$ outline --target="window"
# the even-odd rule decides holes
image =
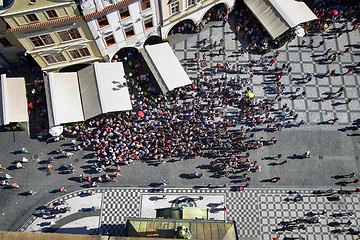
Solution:
[[[146,9],[150,8],[150,0],[143,0],[139,1],[141,2],[141,8],[142,10],[146,10]]]
[[[110,46],[116,43],[116,42],[113,35],[108,35],[110,36],[105,37],[105,41],[108,47],[109,46]]]
[[[109,25],[109,23],[107,19],[106,15],[98,18],[97,17],[97,21],[100,27],[101,28]]]
[[[28,14],[30,15],[26,15],[27,19],[31,22],[35,22],[39,21],[39,20],[35,14]]]
[[[47,14],[49,18],[57,18],[58,16],[58,15],[55,10],[49,10],[45,12],[47,13],[45,14]]]
[[[8,40],[7,38],[0,38],[0,43],[5,47],[9,47],[13,46]]]
[[[70,54],[73,59],[74,59],[90,56],[90,53],[88,49],[86,48],[81,48],[83,49],[78,49],[69,51]]]
[[[62,53],[58,53],[50,55],[43,56],[43,57],[48,64],[51,64],[61,62],[65,62],[66,60]]]
[[[196,0],[188,0],[188,7],[194,5],[195,5]]]
[[[132,25],[131,27],[125,28],[125,34],[127,38],[134,36],[135,34],[133,27]]]
[[[45,34],[43,35],[32,37],[29,38],[31,42],[32,42],[35,47],[43,46],[47,45],[54,44],[54,42],[50,35],[49,34]]]
[[[129,17],[130,15],[128,7],[127,6],[120,9],[119,10],[120,15],[121,19],[123,19]]]
[[[57,32],[57,33],[63,42],[64,41],[69,41],[81,38],[81,36],[78,30],[76,29],[69,29],[71,30],[60,31],[62,32]]]
[[[144,21],[145,28],[146,30],[152,28],[153,27],[153,23],[152,18],[150,18],[145,20]]]
[[[172,3],[170,7],[171,13],[171,15],[178,13],[179,13],[179,2],[174,2],[176,3]]]

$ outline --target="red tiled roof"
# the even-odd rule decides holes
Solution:
[[[21,31],[25,30],[30,29],[47,26],[62,23],[76,20],[81,18],[81,16],[74,16],[72,17],[62,18],[60,19],[44,22],[32,24],[15,28],[13,28],[7,29],[7,32],[14,32]]]
[[[101,11],[92,13],[84,16],[86,20],[99,16],[105,13],[121,7],[128,4],[138,0],[125,0],[123,1],[112,5],[107,7],[102,10]]]

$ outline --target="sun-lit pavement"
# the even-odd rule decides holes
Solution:
[[[70,149],[71,138],[59,143],[47,143],[28,139],[26,132],[1,132],[0,150],[2,154],[1,164],[6,167],[21,159],[22,154],[14,154],[22,147],[27,147],[31,153],[27,156],[30,160],[23,169],[10,170],[0,170],[10,174],[19,185],[19,189],[2,188],[0,192],[0,229],[5,230],[45,231],[50,221],[57,223],[48,231],[87,233],[98,229],[102,233],[121,233],[125,219],[132,216],[153,216],[152,207],[172,206],[170,201],[176,198],[186,196],[193,198],[201,194],[205,198],[201,204],[219,203],[222,196],[230,213],[217,212],[228,220],[237,220],[239,236],[261,237],[259,239],[269,239],[277,234],[272,230],[284,231],[279,222],[308,218],[305,214],[327,210],[327,214],[319,224],[306,224],[307,230],[299,233],[309,239],[353,239],[353,236],[347,235],[341,230],[348,228],[344,223],[351,219],[355,231],[359,230],[358,213],[349,217],[337,218],[335,214],[359,210],[359,194],[344,195],[344,199],[339,201],[323,196],[315,195],[313,191],[331,188],[339,191],[339,181],[334,176],[355,172],[359,174],[359,132],[346,128],[359,118],[359,84],[358,73],[327,78],[321,76],[329,69],[336,68],[337,72],[346,71],[346,67],[356,64],[360,59],[359,48],[353,45],[360,39],[358,31],[343,34],[339,39],[331,39],[331,36],[325,36],[325,46],[312,49],[296,47],[303,39],[297,39],[278,50],[279,54],[277,66],[290,62],[293,68],[291,75],[283,80],[286,87],[285,92],[292,92],[299,87],[307,92],[306,97],[293,100],[285,96],[281,103],[287,103],[306,123],[300,127],[285,128],[282,132],[256,132],[256,138],[262,137],[269,139],[274,136],[278,139],[278,144],[251,151],[251,158],[257,160],[262,169],[262,173],[251,173],[250,187],[243,192],[233,192],[228,189],[219,188],[211,189],[204,188],[209,182],[214,186],[239,186],[238,180],[216,175],[205,168],[211,160],[203,158],[191,159],[181,162],[175,158],[164,165],[154,166],[142,161],[122,168],[122,176],[117,183],[107,183],[101,184],[95,195],[80,193],[89,190],[86,183],[77,183],[77,176],[90,168],[93,160],[89,151],[76,151],[72,159],[60,158],[55,160],[53,172],[49,175],[44,171],[47,159],[51,156],[58,156],[55,152],[60,146],[66,151]],[[240,44],[227,26],[206,28],[201,33],[172,44],[176,54],[184,65],[194,56],[196,41],[206,38],[211,34],[215,41],[224,38],[227,51],[226,56],[208,56],[208,66],[213,67],[218,63],[222,64],[227,59],[231,63],[246,64],[253,58],[258,59],[260,55],[246,54],[242,57],[233,52],[240,49]],[[32,218],[31,215],[57,197],[64,198],[64,194],[54,191],[63,186],[72,194],[66,198],[72,207],[72,211],[56,219]],[[269,76],[255,74],[251,86],[257,99],[275,98],[272,90],[273,84],[268,80]],[[346,54],[330,65],[317,64],[318,55],[330,47],[335,51],[341,51],[351,43],[351,54]],[[162,200],[162,193],[157,194],[144,187],[160,184],[165,178],[169,183],[169,192],[166,199]],[[346,87],[344,95],[336,100],[321,102],[316,101],[324,97],[323,92],[335,92],[342,86]],[[70,163],[74,164],[78,172],[72,175],[58,170],[61,166]],[[285,165],[276,165],[271,159],[281,153],[289,162]],[[198,76],[199,72],[195,67],[186,64],[185,68],[191,78]],[[311,83],[302,83],[300,79],[309,71],[316,76]],[[297,159],[294,155],[302,154],[308,150],[312,153],[311,159]],[[204,173],[204,178],[189,178],[196,168]],[[326,121],[337,116],[340,121],[334,125],[326,124]],[[276,176],[281,177],[281,181],[275,183],[264,181]],[[37,190],[37,194],[33,196],[26,196],[25,192],[31,189]],[[296,229],[291,234],[288,230],[286,236],[300,236]],[[100,208],[96,211],[83,211],[95,205]],[[348,189],[355,189],[358,184],[348,184]],[[353,99],[348,105],[343,104],[347,98]],[[226,114],[233,114],[234,109],[228,108]],[[314,36],[315,44],[321,36]],[[116,188],[120,186],[129,186],[129,188]],[[22,225],[29,219],[27,223],[22,229]],[[241,77],[248,77],[245,73]]]
[[[94,233],[117,235],[123,235],[126,219],[130,217],[155,218],[157,208],[184,206],[210,208],[210,219],[236,221],[239,237],[257,237],[261,239],[270,239],[278,232],[285,232],[287,237],[297,237],[301,235],[308,239],[330,239],[335,236],[339,239],[354,239],[351,235],[340,232],[350,227],[345,223],[351,220],[353,226],[359,226],[359,194],[342,195],[343,199],[337,201],[338,194],[327,193],[327,189],[303,188],[294,189],[274,188],[267,189],[259,188],[250,188],[243,192],[236,192],[221,188],[210,189],[206,188],[199,189],[187,188],[169,188],[164,199],[162,188],[100,188],[92,195],[90,190],[79,191],[66,195],[51,202],[52,205],[62,208],[71,206],[71,211],[64,214],[47,214],[49,207],[39,210],[19,231],[40,232],[73,233],[89,234]],[[290,226],[297,219],[305,225],[306,230],[285,231],[287,222]],[[308,222],[315,217],[319,218],[320,222],[312,223]],[[90,211],[92,206],[97,207],[96,211]],[[321,214],[324,210],[328,211],[325,215]],[[57,204],[65,200],[65,204]],[[228,212],[223,211],[225,205]],[[186,196],[187,202],[183,201]],[[203,199],[199,200],[200,195]]]

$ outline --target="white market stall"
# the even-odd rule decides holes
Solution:
[[[50,127],[66,123],[82,121],[86,120],[98,115],[111,112],[131,110],[132,108],[130,97],[124,77],[124,70],[121,62],[115,63],[95,63],[77,72],[65,73],[49,73],[45,79],[45,88],[48,106],[49,123]]]
[[[247,6],[267,31],[273,39],[278,37],[291,28],[293,28],[302,23],[310,21],[317,19],[317,17],[311,10],[304,2],[293,0],[244,0],[245,5]]]
[[[150,45],[145,46],[141,51],[144,58],[164,94],[175,89],[181,87],[192,84],[192,83],[173,51],[169,44],[165,42],[160,44]]]
[[[5,125],[10,123],[19,122],[28,122],[28,117],[27,104],[25,83],[25,79],[22,77],[15,77],[7,78],[6,74],[2,74],[1,77],[0,102],[1,100],[0,113],[0,125]]]

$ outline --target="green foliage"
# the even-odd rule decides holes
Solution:
[[[6,125],[4,126],[5,130],[10,131],[25,131],[25,127],[20,124],[16,123],[17,124],[12,124]]]

